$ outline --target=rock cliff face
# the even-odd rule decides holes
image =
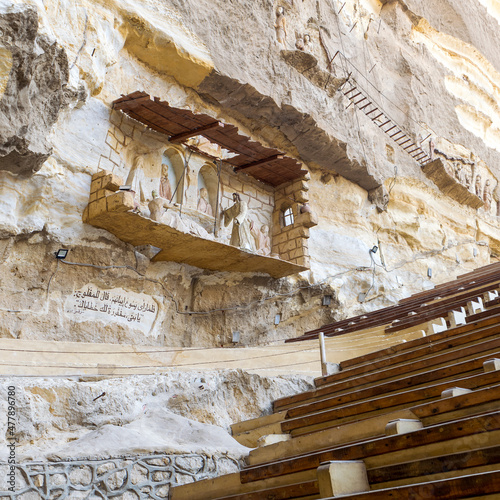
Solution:
[[[102,380],[41,379],[23,380],[11,378],[6,386],[15,383],[17,407],[17,456],[19,461],[60,460],[75,458],[102,459],[118,456],[148,453],[212,453],[216,451],[228,453],[238,459],[248,450],[229,436],[231,423],[248,419],[271,411],[270,401],[311,388],[312,379],[307,381],[297,377],[263,377],[236,370],[182,373],[174,372],[152,376],[140,376]],[[1,395],[0,407],[7,409],[6,388]],[[0,462],[7,461],[8,451],[1,450]],[[0,428],[3,435],[7,433],[6,423]]]
[[[65,51],[57,42],[42,35],[38,36],[38,18],[37,9],[32,6],[20,6],[0,9],[0,21],[2,65],[1,70],[2,76],[0,110],[0,169],[24,176],[31,174],[39,170],[52,151],[47,137],[56,121],[60,111],[71,97],[71,91],[66,87],[69,74],[67,55]]]
[[[497,212],[500,61],[496,44],[499,16],[494,2],[483,0],[433,3],[367,0],[294,0],[264,1],[92,0],[51,2],[4,0],[0,1],[0,191],[1,335],[9,337],[195,346],[226,344],[237,329],[243,345],[290,337],[333,320],[390,303],[413,292],[489,262],[500,253],[500,227]],[[264,275],[207,271],[181,264],[150,262],[151,255],[81,221],[88,200],[92,173],[107,168],[126,179],[132,160],[113,151],[116,112],[111,114],[111,101],[137,90],[238,126],[242,132],[301,161],[310,172],[309,198],[319,223],[309,231],[310,272],[277,280]],[[72,300],[90,287],[154,305],[155,312],[141,328],[91,315],[77,318],[71,309]],[[462,182],[454,172],[463,171],[476,207],[489,198],[479,210],[446,194],[409,154],[391,136],[397,129],[427,154],[441,158],[450,183]],[[294,66],[286,55],[306,33],[311,37],[305,49],[315,61],[314,69]],[[140,153],[146,155],[161,149],[168,138],[151,132]],[[397,126],[391,134],[369,111],[368,102]],[[278,42],[277,9],[284,6],[286,29],[284,43]],[[67,263],[57,263],[53,253],[60,247],[71,248]],[[348,97],[352,86],[359,90],[364,103]],[[335,297],[329,307],[320,306],[324,294]],[[375,245],[380,249],[376,255],[368,251]],[[273,324],[278,312],[282,322]]]

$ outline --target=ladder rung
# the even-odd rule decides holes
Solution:
[[[368,98],[364,97],[362,99],[355,103],[353,104],[357,105]]]

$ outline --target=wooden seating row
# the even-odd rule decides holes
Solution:
[[[498,500],[500,497],[500,471],[495,471],[466,475],[455,478],[409,485],[388,489],[372,491],[364,493],[357,493],[353,495],[343,495],[342,500],[385,500],[390,499],[399,500],[418,499],[416,498],[438,500],[455,500],[467,498],[490,500]],[[333,500],[333,498],[325,499],[326,500]]]
[[[500,499],[500,362],[491,360],[500,356],[500,300],[494,299],[486,302],[487,310],[468,316],[466,324],[340,363],[339,372],[316,379],[314,390],[276,400],[273,404],[274,414],[233,425],[233,434],[254,433],[258,435],[276,434],[274,443],[256,448],[249,453],[241,472],[171,488],[170,500],[221,500],[294,499],[311,500],[332,498],[333,483],[324,482],[337,469],[343,472],[345,466],[364,471],[364,479],[347,482],[347,490],[340,493],[344,499],[369,500],[423,498],[450,500],[457,498]],[[444,315],[450,308],[462,307],[470,300],[498,287],[500,280],[500,263],[463,276],[431,293],[425,292],[383,313],[360,319],[358,325],[383,320],[401,313],[399,324],[419,324],[436,314]]]
[[[255,465],[313,451],[324,446],[324,442],[334,440],[336,444],[355,442],[367,438],[367,429],[371,429],[368,437],[372,438],[379,437],[385,434],[387,425],[390,421],[396,421],[401,418],[414,420],[418,419],[425,426],[432,425],[463,417],[495,410],[500,410],[498,399],[500,392],[500,385],[497,374],[497,386],[480,388],[472,392],[453,397],[417,401],[416,403],[404,405],[404,409],[393,407],[387,408],[382,412],[374,410],[370,414],[360,415],[359,419],[348,421],[341,419],[330,422],[321,428],[312,429],[310,425],[307,433],[295,435],[291,440],[269,446],[252,450],[249,455],[247,461],[248,465]]]
[[[495,263],[479,268],[469,273],[462,275],[460,275],[454,280],[436,285],[434,288],[415,293],[409,297],[401,299],[398,303],[402,304],[420,299],[427,300],[432,300],[440,296],[446,296],[461,288],[464,289],[470,289],[478,284],[483,284],[489,281],[495,281],[496,278],[500,276],[500,262],[495,262]]]
[[[274,402],[275,417],[269,416],[233,425],[233,435],[246,435],[257,429],[255,440],[264,434],[289,432],[294,418],[305,418],[312,413],[328,410],[338,414],[343,413],[343,418],[356,418],[356,412],[366,417],[371,406],[391,408],[426,399],[439,397],[440,393],[450,386],[451,380],[455,379],[457,385],[472,389],[497,382],[496,374],[483,374],[483,363],[498,354],[499,348],[482,356],[475,355],[487,347],[497,347],[496,334],[499,328],[490,325],[491,319],[487,318],[473,325],[467,325],[434,335],[441,343],[429,344],[430,337],[423,338],[381,351],[382,355],[387,352],[410,353],[413,360],[415,351],[423,354],[422,347],[431,347],[435,354],[443,353],[444,357],[433,356],[429,359],[425,357],[419,361],[425,365],[426,370],[415,375],[410,372],[419,364],[406,362],[393,366],[397,371],[397,379],[393,378],[386,381],[381,376],[388,373],[380,370],[381,366],[371,362],[372,354],[366,356],[369,363],[362,365],[369,372],[365,373],[353,372],[352,380],[335,381],[348,371],[322,378],[323,385],[319,385],[318,389],[281,399]],[[475,349],[471,354],[474,359],[470,362],[456,362],[467,352],[449,347],[454,339],[458,339],[457,344]],[[443,360],[450,365],[435,369],[430,369],[435,363],[442,364]],[[301,425],[290,431],[295,434],[300,432]],[[393,357],[383,363],[396,362],[399,358]],[[480,341],[489,338],[491,342],[485,343]],[[326,419],[326,414],[322,414],[320,418]],[[282,424],[286,419],[292,422]],[[251,444],[251,440],[242,444]]]
[[[321,463],[333,460],[355,460],[364,459],[366,466],[371,466],[403,462],[408,458],[417,459],[429,458],[431,448],[425,445],[433,444],[434,453],[443,452],[462,446],[467,440],[463,439],[461,444],[456,440],[469,437],[464,451],[468,450],[471,443],[477,442],[479,448],[484,444],[481,435],[488,432],[487,441],[489,446],[500,445],[500,410],[481,415],[470,417],[435,425],[402,435],[388,436],[337,447],[328,448],[304,455],[297,456],[271,463],[246,468],[240,472],[241,483],[246,483],[312,469],[316,470]]]
[[[491,327],[477,329],[461,334],[454,335],[452,338],[436,339],[435,341],[409,349],[387,356],[374,360],[367,364],[359,364],[342,370],[329,376],[324,376],[316,381],[317,387],[342,380],[385,369],[390,367],[412,362],[418,363],[425,359],[443,354],[443,356],[457,350],[465,352],[474,345],[478,345],[478,349],[481,349],[480,344],[496,336],[499,330],[497,325]]]
[[[500,410],[474,416],[445,422],[402,435],[386,436],[345,445],[326,447],[317,451],[243,469],[239,474],[239,485],[234,474],[224,482],[224,477],[199,482],[171,489],[171,500],[182,500],[195,498],[199,500],[214,499],[233,499],[247,500],[259,498],[321,498],[316,485],[316,470],[322,464],[329,461],[362,460],[372,477],[378,477],[378,485],[395,480],[390,468],[403,464],[407,464],[396,477],[400,479],[406,469],[406,480],[414,481],[413,488],[418,481],[415,471],[420,467],[424,470],[431,465],[430,458],[441,464],[446,464],[450,457],[500,446]],[[484,456],[482,466],[488,466],[495,462],[494,455],[482,455],[476,452],[476,464],[479,457]],[[467,461],[462,465],[462,470],[468,468]],[[409,463],[418,463],[410,467]]]
[[[497,289],[500,281],[500,263],[495,263],[490,267],[478,270],[458,278],[454,281],[442,285],[438,285],[433,289],[418,293],[400,301],[397,305],[374,311],[336,322],[308,332],[299,337],[288,340],[291,342],[316,338],[320,331],[332,336],[391,323],[408,315],[408,313],[420,311],[423,304],[438,300],[442,301],[444,296],[451,300],[458,295],[473,295],[475,290],[478,296],[485,291]]]
[[[423,346],[431,346],[436,345],[436,349],[442,348],[443,357],[441,358],[435,356],[418,364],[418,359],[409,366],[405,363],[397,369],[392,371],[391,375],[403,375],[409,371],[414,372],[417,366],[429,367],[434,364],[461,358],[463,352],[446,352],[456,339],[460,342],[468,340],[467,335],[471,335],[473,339],[479,340],[491,338],[489,342],[493,342],[479,347],[473,345],[468,347],[468,353],[472,355],[479,352],[484,347],[495,349],[496,344],[495,339],[498,328],[495,323],[499,320],[495,318],[487,318],[479,322],[439,333],[429,337],[418,339],[402,344],[405,348],[394,349],[390,348],[381,352],[381,362],[389,363],[386,359],[396,361],[403,359],[393,356],[425,351],[417,351]],[[378,365],[372,362],[373,356],[371,354],[361,358],[359,363],[337,373],[315,379],[317,389],[279,399],[273,402],[274,411],[279,411],[295,404],[301,404],[307,400],[314,400],[350,387],[356,387],[368,383],[375,383],[381,380],[388,374],[387,370],[379,370]],[[346,380],[350,373],[354,376],[354,380]],[[397,352],[392,356],[384,356],[388,352]],[[362,369],[370,369],[377,366],[374,370],[362,372]],[[436,343],[431,343],[435,337]],[[339,383],[344,380],[343,386]],[[440,345],[441,341],[446,342]],[[341,368],[345,366],[341,363]]]
[[[417,324],[433,319],[452,309],[465,306],[467,302],[481,296],[487,292],[497,291],[500,283],[497,279],[494,283],[461,292],[435,302],[417,304],[409,303],[402,305],[393,306],[376,311],[369,316],[362,316],[345,320],[341,323],[335,323],[307,332],[303,335],[289,340],[291,342],[315,339],[321,331],[327,336],[335,336],[377,326],[385,326],[387,333],[403,330]]]
[[[427,336],[412,340],[408,342],[397,344],[382,350],[376,351],[354,358],[343,361],[339,364],[342,370],[356,365],[371,363],[374,359],[384,358],[395,353],[412,349],[421,345],[430,344],[437,341],[448,338],[453,338],[453,336],[472,331],[480,328],[484,328],[499,323],[499,319],[494,312],[491,318],[488,314],[483,318],[468,322],[468,324],[460,326]]]

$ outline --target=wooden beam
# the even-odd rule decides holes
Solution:
[[[258,160],[254,162],[234,168],[235,173],[236,172],[241,171],[241,170],[266,164],[276,160],[283,159],[285,155],[280,155],[278,154],[264,159]]]
[[[122,110],[130,109],[138,106],[143,103],[151,100],[149,95],[145,96],[129,100],[117,102],[113,104],[113,109]]]
[[[199,135],[206,131],[214,129],[219,127],[223,128],[224,124],[218,121],[199,127],[195,129],[178,134],[170,137],[168,142],[174,143],[181,142],[186,139]]]

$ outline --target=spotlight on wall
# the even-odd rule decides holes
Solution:
[[[240,342],[240,332],[238,331],[233,331],[232,334],[232,343],[234,343],[235,344]]]
[[[69,251],[68,249],[59,249],[55,254],[56,259],[65,259]]]
[[[324,295],[322,299],[322,305],[325,306],[329,306],[331,304],[332,296],[330,295]]]
[[[121,191],[130,191],[132,190],[132,186],[130,185],[122,185],[124,186],[120,186],[119,189]]]
[[[378,246],[373,246],[370,250],[370,252],[375,254],[375,252],[376,254],[378,250]]]
[[[427,271],[427,275],[430,279],[432,276],[432,268],[429,267]]]
[[[473,256],[476,257],[477,257],[478,253],[478,250],[475,246],[473,249]]]
[[[277,325],[280,323],[281,319],[281,313],[279,313],[275,315],[274,324]]]

